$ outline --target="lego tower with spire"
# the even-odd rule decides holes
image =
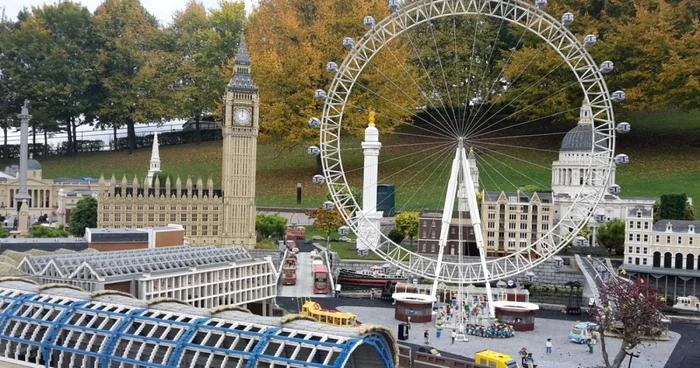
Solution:
[[[245,45],[245,38],[243,35],[234,62],[234,72],[227,89],[225,100],[225,112],[223,122],[223,155],[222,178],[223,202],[223,217],[221,241],[222,245],[242,245],[251,248],[256,244],[255,221],[256,210],[255,201],[255,188],[257,140],[258,133],[259,105],[258,90],[252,79],[251,72],[251,61]]]

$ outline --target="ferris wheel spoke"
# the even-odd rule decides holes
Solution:
[[[383,76],[394,88],[400,92],[410,100],[416,107],[421,105],[421,103],[417,101],[411,96],[406,93],[405,89],[400,88],[398,85],[383,72],[372,63],[370,61],[369,65],[375,70]],[[426,111],[429,117],[434,121],[440,121],[440,119],[437,119],[428,109]],[[421,88],[418,86],[419,90]]]
[[[520,98],[533,88],[540,85],[541,82],[543,81],[567,62],[563,61],[549,71],[543,76],[533,83],[531,84],[523,91],[505,105],[498,110],[494,115],[495,116]],[[471,130],[466,134],[470,134],[477,130],[481,126],[488,121],[488,119],[484,120],[485,119],[480,119],[480,123],[473,126]],[[578,84],[578,81],[573,82]]]
[[[407,154],[380,161],[375,166],[402,159],[412,156],[417,155],[428,152],[434,150],[443,148],[454,144],[454,142],[447,142],[443,143],[438,143],[431,147],[421,150],[408,153]],[[351,173],[366,169],[362,165],[361,167],[353,169],[348,170],[344,170],[344,173]]]
[[[577,84],[579,82],[572,82],[565,86],[536,101],[531,103],[520,109],[515,111],[507,116],[489,125],[478,130],[472,131],[471,134],[477,136],[481,133],[492,127],[497,125],[502,122],[523,112],[530,108],[538,105],[542,102],[547,100],[555,96],[564,91],[572,86]],[[560,113],[564,113],[580,109],[580,106],[561,112]],[[554,116],[559,115],[559,113],[556,113],[549,116]],[[529,120],[528,123],[533,121],[534,120]],[[517,124],[513,126],[520,126]]]
[[[404,107],[389,99],[385,97],[373,90],[361,84],[357,84],[355,85],[378,97],[399,109],[405,111],[410,116],[412,116],[440,130],[444,133],[449,135],[453,133],[442,127],[435,125],[429,121],[412,112],[408,110]]]
[[[447,147],[431,156],[437,156],[431,162],[427,164],[420,170],[414,174],[412,176],[397,187],[396,188],[397,191],[412,182],[413,179],[424,172],[430,167],[435,166],[435,167],[431,173],[421,184],[413,193],[404,204],[398,212],[402,212],[415,196],[422,188],[437,170],[444,162],[446,158],[450,157],[449,153],[452,151],[451,147]],[[440,165],[433,165],[436,161],[441,161]],[[386,198],[381,201],[386,200],[388,199]]]
[[[476,43],[478,30],[479,28],[475,22],[474,29],[474,33],[472,45],[472,49],[467,76],[466,101],[465,100],[466,107],[464,113],[462,123],[463,127],[467,116],[467,112],[471,106],[471,102],[470,93],[472,86],[473,77],[472,74],[473,62],[475,57]],[[462,134],[459,136],[463,136],[466,134]]]
[[[450,123],[451,130],[454,137],[458,136],[458,132],[452,126],[456,126],[456,122],[451,122],[449,114],[444,100],[441,93],[438,93],[439,90],[434,83],[430,73],[425,66],[423,59],[418,52],[416,48],[410,32],[405,32],[406,36],[411,46],[411,48],[420,65],[423,70],[424,74],[427,78],[433,91],[425,98],[432,99],[435,94],[439,98],[444,114],[440,113],[441,116],[446,116],[445,121],[446,123]]]
[[[387,176],[380,179],[380,181],[386,181],[391,178],[427,160],[434,157],[436,154],[441,152],[443,151],[438,151],[440,152],[434,153],[420,160],[414,162],[398,171],[395,172],[390,175]]]
[[[443,121],[447,122],[448,121],[437,106],[436,106],[431,98],[429,98],[429,94],[426,93],[417,82],[411,73],[407,70],[404,62],[399,61],[395,53],[391,50],[390,45],[386,46],[388,52],[391,54],[396,63],[400,65],[405,74],[409,77],[412,82],[417,88],[420,94],[427,103],[426,106],[430,105],[433,109],[440,117]],[[441,121],[438,119],[436,119],[432,113],[428,112],[428,108],[424,110],[429,113],[427,114],[436,121]]]
[[[555,153],[559,153],[559,151],[557,150],[539,148],[508,144],[503,144],[492,142],[477,140],[473,140],[475,146],[477,145],[496,146],[512,148],[521,149],[531,150],[535,151]]]
[[[414,143],[398,144],[386,145],[382,145],[381,149],[384,150],[390,148],[400,148],[418,146],[433,145],[437,143],[443,143],[447,144],[447,142],[436,142],[432,141],[434,142],[424,142]],[[365,149],[361,147],[352,147],[350,148],[343,148],[344,151],[360,151]]]
[[[576,107],[571,109],[562,111],[545,116],[506,126],[501,128],[496,129],[485,132],[468,137],[469,140],[475,139],[480,137],[487,136],[494,133],[521,126],[545,119],[553,117],[575,111],[580,109],[580,107]],[[506,117],[493,124],[494,125],[505,120],[510,117],[510,115]]]
[[[480,112],[482,107],[489,99],[493,90],[497,83],[500,83],[506,66],[507,66],[520,45],[524,37],[527,33],[527,29],[524,29],[521,35],[516,44],[512,49],[508,57],[501,67],[501,68],[497,76],[493,81],[486,94],[486,98],[481,101],[477,109],[476,113],[471,116],[466,126],[467,130],[475,121]],[[484,114],[488,113],[493,106],[499,101],[497,100],[494,104],[490,104],[488,109]],[[500,93],[499,98],[505,93]]]
[[[492,43],[491,50],[488,60],[484,64],[482,73],[478,87],[476,91],[480,95],[475,96],[479,102],[479,105],[481,105],[485,98],[488,99],[488,93],[484,97],[482,89],[485,78],[491,68],[491,64],[495,50],[497,49],[498,45],[499,36],[504,23],[504,19],[502,17],[497,31],[496,32],[496,36]],[[467,120],[466,124],[462,127],[463,129],[461,132],[462,136],[466,134],[469,124],[473,118],[472,114]]]
[[[489,166],[490,169],[492,170],[502,178],[514,188],[517,188],[517,185],[516,185],[502,173],[490,163],[486,160],[483,160],[484,163]],[[480,156],[490,156],[490,154],[485,152]],[[478,159],[477,162],[479,161]]]
[[[435,167],[435,170],[429,175],[431,176],[436,173],[438,169],[443,168],[438,177],[439,178],[445,178],[446,174],[450,167],[449,162],[450,155],[448,150],[448,153],[439,165]],[[427,195],[424,196],[422,201],[421,201],[419,206],[416,206],[416,209],[421,209],[428,208],[429,203],[426,202],[431,198],[432,198],[433,192],[438,185],[431,185],[428,191]],[[422,185],[425,185],[430,177],[428,177]],[[405,203],[409,204],[410,200]],[[418,193],[418,191],[415,192]]]
[[[442,59],[440,55],[440,51],[435,38],[435,34],[434,30],[435,26],[433,23],[429,22],[427,26],[431,32],[431,36],[435,50],[435,54],[437,58],[440,70],[447,95],[450,103],[450,107],[452,114],[453,120],[455,124],[455,131],[459,132],[461,128],[457,125],[458,123],[457,117],[454,110],[454,107],[449,85],[448,85],[445,73],[443,66]]]
[[[520,77],[527,71],[530,66],[537,58],[541,52],[547,48],[547,44],[544,44],[539,47],[537,52],[519,72],[512,80],[508,82],[508,85],[512,85],[519,80]],[[490,104],[489,108],[484,112],[472,126],[478,126],[481,122],[488,114],[489,111],[501,101],[506,94],[507,93],[503,92],[497,98],[494,102]],[[501,108],[495,113],[489,116],[495,116],[505,108]],[[503,69],[505,69],[505,63]],[[513,53],[516,51],[514,49]]]
[[[540,183],[540,182],[512,166],[504,161],[500,160],[491,154],[491,158],[501,165],[519,174],[525,178],[530,180],[541,187],[547,188],[550,186]],[[549,172],[551,169],[533,162],[526,160],[494,150],[481,146],[475,146],[482,150],[488,151],[500,155],[502,155],[511,159],[527,163],[536,167],[545,169]]]
[[[564,132],[548,133],[526,134],[520,135],[500,136],[481,138],[471,138],[471,140],[479,142],[494,140],[512,139],[516,139],[536,137],[545,136],[562,135],[566,135],[569,131],[562,131]]]
[[[397,132],[395,131],[385,132],[382,134],[391,134],[413,136],[432,138],[437,138],[441,137],[443,139],[452,141],[455,139],[443,131],[438,131],[431,129],[426,128],[421,126],[414,123],[403,123],[397,119],[389,115],[379,112],[375,111],[375,114],[378,116],[384,117],[391,121],[395,122],[399,125],[409,126],[431,133],[430,135],[421,135],[413,133]],[[369,109],[348,103],[345,105],[356,108],[359,111],[366,111]],[[343,129],[358,129],[363,130],[367,127],[357,127],[347,126]]]

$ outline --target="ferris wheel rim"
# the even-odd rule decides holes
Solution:
[[[615,148],[614,115],[609,91],[601,72],[584,46],[565,26],[548,14],[521,0],[505,2],[494,0],[424,0],[410,4],[378,22],[357,42],[339,67],[328,91],[324,106],[320,130],[320,147],[324,176],[334,204],[347,224],[358,236],[358,225],[362,222],[368,223],[366,216],[352,194],[344,173],[340,142],[344,109],[357,79],[374,56],[387,44],[405,32],[419,25],[437,18],[469,15],[493,17],[515,24],[536,35],[561,56],[574,74],[593,112],[595,123],[592,132],[594,138],[586,178],[601,184],[594,186],[598,189],[587,193],[585,183],[569,208],[546,234],[536,241],[532,241],[527,246],[505,256],[489,259],[491,280],[509,277],[527,270],[545,261],[565,246],[575,235],[567,237],[557,233],[561,225],[576,229],[570,233],[577,234],[607,191],[604,185],[608,182],[613,164],[612,160]],[[419,275],[447,282],[453,282],[466,279],[470,282],[482,282],[478,261],[463,263],[443,260],[443,268],[432,274],[427,273],[437,260],[406,249],[393,242],[375,228],[380,237],[380,244],[371,249],[385,260],[404,270],[415,272],[417,267],[422,270]],[[534,252],[538,257],[532,258],[533,246],[541,243],[544,238],[558,238],[559,242],[544,250],[540,249]],[[578,210],[585,221],[569,221],[568,215]],[[592,168],[602,168],[604,175],[594,178],[596,171]],[[583,214],[577,205],[588,205],[588,213]],[[509,11],[516,15],[514,19],[508,18]],[[387,251],[382,250],[383,245],[387,245]],[[549,36],[544,35],[545,30],[549,32]],[[500,9],[500,14],[492,13]]]

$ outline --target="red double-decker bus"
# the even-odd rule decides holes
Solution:
[[[297,276],[296,274],[297,268],[297,262],[296,255],[292,253],[291,256],[286,259],[282,271],[282,285],[295,285]]]
[[[324,264],[314,264],[313,267],[313,292],[316,294],[329,294],[329,274],[327,266]]]

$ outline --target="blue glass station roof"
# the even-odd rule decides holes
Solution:
[[[27,281],[15,279],[1,279],[0,287],[0,360],[47,367],[247,367],[369,367],[395,367],[398,360],[396,340],[390,330],[380,327],[340,328],[306,320],[282,319],[275,317],[263,317],[236,310],[214,309],[210,311],[171,301],[163,301],[151,304],[116,293],[89,293],[59,286],[44,288]]]

